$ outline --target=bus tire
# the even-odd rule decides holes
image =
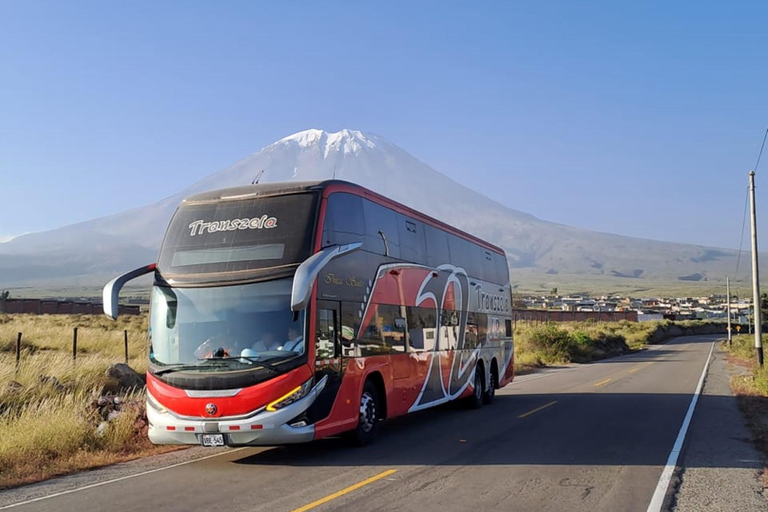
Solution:
[[[484,373],[482,365],[476,365],[475,374],[473,385],[473,394],[465,400],[467,405],[471,409],[478,409],[483,405],[484,397]]]
[[[483,394],[483,404],[489,405],[493,403],[495,396],[495,391],[498,386],[498,381],[497,372],[494,364],[492,364],[490,373],[489,378],[489,385],[487,390]]]
[[[373,442],[377,435],[381,416],[381,410],[377,387],[370,379],[365,382],[363,391],[361,395],[359,406],[359,415],[357,427],[350,434],[350,439],[355,446],[364,446]]]

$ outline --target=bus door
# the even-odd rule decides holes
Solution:
[[[338,302],[328,301],[317,301],[315,311],[316,318],[314,338],[315,348],[315,380],[318,381],[327,375],[328,380],[323,390],[316,400],[312,407],[312,420],[317,421],[329,415],[339,389],[342,375],[341,352],[339,333],[340,329],[340,306]]]

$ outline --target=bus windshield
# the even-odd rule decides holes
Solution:
[[[299,313],[295,319],[290,307],[291,278],[249,284],[196,288],[173,288],[155,284],[152,294],[150,318],[150,361],[168,371],[176,367],[195,371],[243,370],[258,367],[274,368],[281,363],[296,359],[306,354],[306,343],[304,337],[304,312]]]

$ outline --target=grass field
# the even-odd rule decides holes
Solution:
[[[602,323],[596,322],[575,322],[551,323],[518,322],[515,327],[515,360],[517,373],[525,373],[539,366],[574,362],[582,363],[619,355],[637,350],[650,343],[658,343],[675,336],[713,332],[721,332],[725,329],[721,324],[695,321],[677,322],[664,321],[656,322],[636,322],[623,321]]]
[[[101,316],[62,315],[0,315],[0,432],[0,488],[31,482],[81,469],[90,468],[166,450],[153,447],[144,436],[144,408],[143,389],[121,395],[120,416],[104,424],[104,408],[99,407],[97,401],[104,392],[117,390],[116,384],[105,374],[110,365],[124,361],[124,329],[129,333],[129,364],[140,373],[146,371],[146,316],[125,316],[115,323]],[[20,364],[17,372],[15,360],[15,345],[18,331],[23,333]],[[78,326],[78,353],[76,363],[72,358],[72,329]]]

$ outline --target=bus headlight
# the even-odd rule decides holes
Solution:
[[[307,396],[311,389],[312,381],[314,379],[310,379],[302,385],[295,388],[288,393],[267,405],[266,410],[270,412],[274,412],[291,404]]]
[[[157,411],[162,414],[164,414],[168,412],[167,408],[158,403],[151,394],[147,393],[147,402],[149,406],[150,406]]]

